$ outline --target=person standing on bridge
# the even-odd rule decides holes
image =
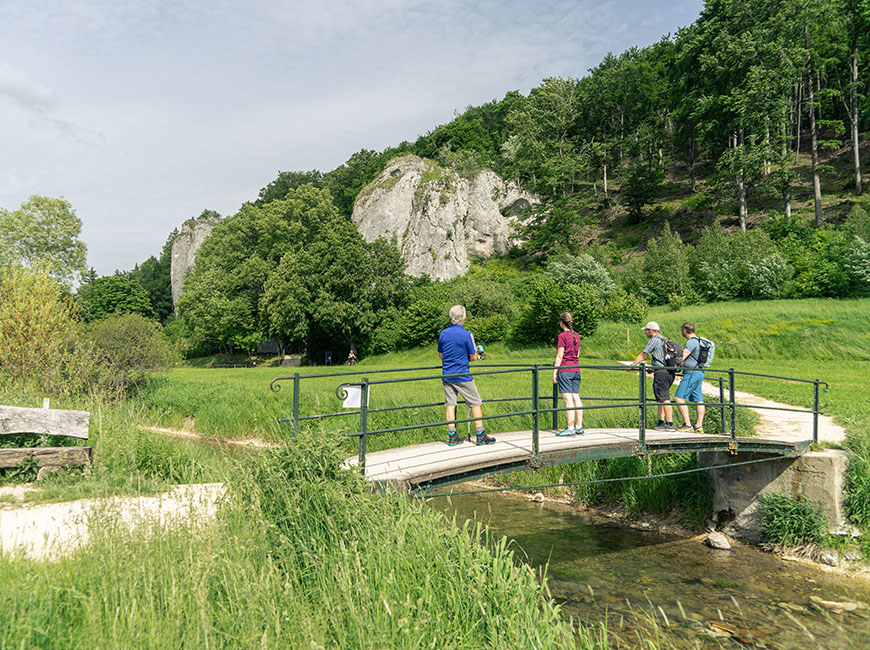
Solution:
[[[472,334],[463,327],[466,317],[466,308],[461,305],[456,305],[451,308],[449,313],[451,324],[440,332],[437,349],[442,362],[442,382],[445,396],[446,418],[448,425],[448,445],[453,446],[463,443],[463,438],[457,433],[455,419],[458,396],[461,395],[471,410],[472,418],[482,418],[482,401],[469,370],[469,363],[480,359]],[[485,445],[494,443],[495,439],[485,433],[482,419],[475,419],[476,445]]]
[[[700,341],[695,332],[695,325],[691,322],[685,322],[681,328],[681,333],[687,340],[683,350],[683,360],[684,374],[675,394],[675,400],[684,423],[677,431],[703,433],[703,423],[705,415],[705,407],[703,403],[702,384],[706,374],[699,367],[698,359],[700,348]],[[691,424],[689,409],[685,400],[697,404],[697,422],[694,428]]]
[[[675,378],[675,371],[662,367],[667,365],[665,359],[665,339],[660,332],[660,327],[657,322],[651,321],[646,324],[644,331],[649,340],[643,351],[631,362],[630,366],[635,367],[645,360],[647,356],[651,356],[653,364],[660,367],[655,369],[653,375],[653,391],[655,399],[658,403],[658,412],[659,420],[654,429],[668,431],[674,431],[672,406],[670,400],[670,388]]]
[[[565,404],[567,420],[567,428],[557,432],[556,436],[568,436],[581,435],[585,432],[582,425],[583,417],[582,404],[579,394],[581,375],[579,368],[570,368],[579,364],[579,351],[581,340],[573,329],[573,318],[571,312],[562,312],[559,317],[561,332],[557,339],[557,351],[554,363],[553,382],[562,394]]]

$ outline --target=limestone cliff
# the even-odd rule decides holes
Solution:
[[[182,293],[184,280],[187,274],[194,265],[196,251],[220,221],[220,219],[212,217],[202,217],[195,219],[188,219],[182,226],[172,245],[171,256],[171,293],[174,306]]]
[[[486,257],[507,252],[512,242],[512,225],[519,213],[537,200],[513,183],[504,181],[492,171],[483,170],[469,180],[430,161],[411,155],[392,160],[379,177],[360,191],[351,217],[368,242],[381,237],[394,242],[407,262],[407,273],[418,276],[424,273],[435,279],[448,279],[464,274],[469,268],[471,256]]]

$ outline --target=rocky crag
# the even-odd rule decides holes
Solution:
[[[430,161],[411,155],[392,160],[380,175],[360,192],[355,202],[352,219],[368,242],[381,237],[394,242],[407,262],[407,273],[416,276],[426,274],[435,279],[448,279],[466,274],[473,256],[484,257],[506,253],[513,242],[512,226],[525,209],[537,201],[533,196],[521,190],[517,184],[505,181],[492,171],[484,170],[467,179]]]
[[[196,251],[220,221],[217,217],[206,216],[185,221],[173,243],[171,253],[171,293],[174,306],[176,304],[182,292],[185,277],[194,265]]]

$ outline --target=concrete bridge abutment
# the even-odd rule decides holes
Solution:
[[[755,463],[709,470],[714,490],[714,512],[719,514],[719,526],[722,531],[731,536],[754,542],[760,541],[762,513],[760,499],[765,494],[782,494],[804,499],[822,512],[828,523],[829,530],[833,533],[847,527],[843,503],[843,493],[848,459],[846,451],[826,450],[805,454],[795,458],[781,458]],[[769,454],[755,453],[699,452],[699,464],[708,467],[770,458]]]

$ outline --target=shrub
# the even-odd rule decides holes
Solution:
[[[691,257],[690,264],[693,285],[706,300],[725,301],[740,298],[771,299],[780,297],[793,272],[788,260],[764,230],[758,230],[726,236],[719,225],[704,229],[702,236]]]
[[[572,284],[579,285],[585,284],[594,287],[602,297],[606,297],[616,290],[616,286],[606,267],[586,253],[574,256],[565,255],[554,257],[547,265],[546,275],[560,285]]]
[[[393,352],[400,348],[403,342],[402,319],[400,313],[397,309],[391,308],[388,312],[382,319],[380,324],[373,333],[367,348],[368,354],[381,354]]]
[[[793,546],[809,543],[823,543],[827,537],[827,525],[821,512],[805,500],[779,494],[769,494],[761,498],[762,513],[761,528],[762,543],[768,548],[780,545]]]
[[[447,311],[439,301],[431,300],[419,300],[411,303],[405,311],[402,320],[403,339],[401,343],[402,347],[413,347],[430,343],[437,340],[439,333],[449,322]]]
[[[851,280],[853,293],[856,295],[866,295],[870,294],[870,243],[858,235],[849,246],[847,257],[845,264],[845,270]]]
[[[715,197],[703,191],[697,191],[685,199],[682,203],[682,208],[693,212],[698,211],[711,209],[715,203]]]
[[[472,333],[477,343],[492,343],[504,340],[508,336],[510,328],[510,322],[508,318],[502,314],[493,314],[492,316],[476,317],[469,319],[465,327]]]
[[[148,319],[138,314],[112,314],[90,324],[85,333],[86,339],[92,343],[96,353],[101,356],[105,365],[113,378],[112,385],[114,392],[118,396],[131,385],[147,380],[152,373],[168,368],[177,359],[177,355],[163,335],[163,329],[159,322]]]
[[[793,270],[785,256],[777,251],[775,251],[758,261],[746,260],[747,275],[745,287],[749,297],[760,299],[773,299],[781,297],[787,284],[793,275]]]
[[[10,376],[13,384],[46,388],[56,373],[57,367],[65,357],[65,352],[76,340],[76,312],[72,301],[63,295],[57,280],[44,271],[31,269],[15,265],[0,267],[0,364]]]
[[[641,294],[652,304],[663,304],[670,293],[681,294],[686,293],[690,287],[688,254],[685,245],[678,234],[670,229],[669,224],[665,222],[664,231],[660,236],[650,241],[642,263],[643,274],[641,280]]]
[[[689,302],[686,296],[682,294],[670,293],[672,294],[668,294],[668,307],[673,311],[678,311],[682,309],[687,306]]]
[[[627,323],[640,323],[647,320],[649,305],[644,299],[628,292],[622,289],[618,289],[611,297],[603,309],[602,316],[604,320]]]
[[[558,332],[558,315],[564,311],[570,311],[574,319],[574,330],[582,336],[591,335],[596,329],[602,313],[602,301],[595,289],[587,285],[568,285],[561,287],[548,278],[537,281],[533,287],[531,300],[525,307],[512,334],[521,344],[554,340]]]

